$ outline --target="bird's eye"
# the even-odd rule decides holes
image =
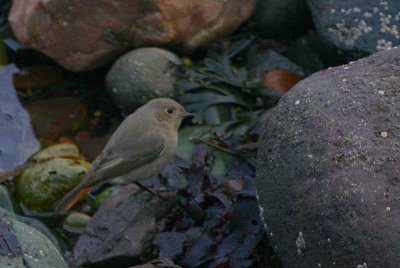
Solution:
[[[172,115],[174,113],[174,109],[169,107],[165,109],[165,112],[170,115]]]

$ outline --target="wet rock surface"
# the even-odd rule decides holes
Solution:
[[[177,67],[182,64],[178,56],[166,50],[158,48],[139,48],[128,53],[119,58],[113,65],[107,75],[106,80],[108,90],[113,99],[116,106],[120,107],[123,111],[128,113],[133,112],[136,108],[150,100],[157,97],[172,97],[174,90],[174,84],[176,80]]]
[[[74,249],[74,264],[78,266],[85,265],[98,265],[106,267],[119,267],[137,264],[140,258],[150,245],[152,240],[158,229],[159,221],[169,213],[177,205],[177,196],[173,193],[162,193],[163,199],[147,192],[140,191],[136,185],[132,184],[125,187],[116,195],[111,197],[104,203],[93,217],[80,237]]]
[[[319,34],[324,37],[337,46],[343,49],[356,50],[372,53],[396,46],[400,44],[400,31],[399,27],[400,19],[400,2],[396,0],[372,0],[368,1],[358,0],[353,1],[341,0],[306,0],[312,13],[314,23]]]
[[[223,1],[213,0],[209,1],[195,0],[182,2],[178,0],[158,1],[95,1],[58,1],[14,0],[9,19],[10,24],[17,38],[23,43],[27,44],[49,56],[67,69],[78,71],[91,69],[106,64],[131,47],[176,45],[186,50],[191,50],[227,35],[232,32],[251,15],[256,4],[256,0],[233,0]]]
[[[253,54],[249,61],[248,66],[250,70],[250,77],[262,77],[266,73],[272,70],[276,70],[277,69],[282,70],[286,70],[295,73],[299,75],[304,75],[304,72],[301,67],[297,65],[290,60],[286,57],[271,49],[265,51],[258,51]]]
[[[255,29],[261,36],[269,38],[289,38],[294,36],[298,36],[304,33],[311,24],[311,19],[310,12],[305,1],[306,0],[282,0],[278,1],[272,0],[259,0],[252,19],[255,25]]]
[[[51,241],[41,233],[35,229],[15,219],[13,214],[1,208],[0,209],[0,246],[0,267],[15,267],[22,268],[26,267],[35,268],[66,268],[68,267],[61,255]]]
[[[400,47],[379,53],[351,64],[319,72],[302,81],[283,97],[278,105],[264,122],[264,127],[260,142],[257,186],[264,217],[267,225],[267,232],[275,248],[285,267],[356,267],[365,263],[368,267],[398,267],[400,247],[399,231],[400,207],[398,200],[400,189],[399,179],[400,149]]]
[[[81,127],[87,125],[88,109],[82,102],[75,98],[71,97],[54,97],[52,98],[44,99],[29,103],[26,107],[32,119],[32,124],[36,135],[42,140],[50,142],[55,140],[61,136],[76,132]]]
[[[12,81],[13,74],[16,73],[18,69],[13,65],[9,65],[0,69],[0,82],[1,86],[0,95],[0,171],[5,170],[10,170],[27,160],[28,157],[39,149],[39,144],[34,134],[30,123],[30,119],[28,114],[19,101]]]

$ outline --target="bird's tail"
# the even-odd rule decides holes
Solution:
[[[67,211],[73,207],[79,200],[89,192],[91,187],[87,187],[83,188],[78,185],[78,186],[68,193],[63,197],[54,203],[53,208],[53,210],[58,212]]]

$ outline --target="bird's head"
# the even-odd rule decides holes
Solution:
[[[154,115],[157,120],[163,125],[169,128],[171,127],[176,130],[178,130],[180,125],[182,121],[185,117],[192,116],[193,114],[187,112],[182,105],[175,101],[171,99],[167,98],[156,98],[147,103],[145,106],[149,107],[149,108]]]

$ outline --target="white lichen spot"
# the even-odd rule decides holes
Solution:
[[[380,90],[377,92],[381,95],[384,95],[386,93],[382,90]]]
[[[344,78],[343,77],[342,82],[347,82],[347,80],[348,79]]]
[[[396,14],[394,18],[395,20],[400,21],[400,12]]]
[[[372,31],[372,27],[367,24],[364,20],[360,20],[355,26],[349,26],[344,22],[339,22],[335,24],[335,28],[328,28],[328,31],[336,35],[340,42],[344,43],[347,46],[353,46],[354,44],[363,34],[368,33]]]
[[[349,66],[347,66],[343,68],[345,69],[343,70],[348,70],[349,68]]]
[[[387,138],[388,137],[388,133],[385,131],[384,131],[380,133],[380,136],[384,138]]]
[[[362,10],[358,7],[354,7],[353,10],[353,12],[358,13],[362,12],[360,11]]]
[[[295,105],[299,105],[300,104],[300,100],[296,100],[295,103]]]
[[[303,251],[306,247],[305,238],[304,240],[303,233],[301,232],[299,232],[298,238],[297,238],[295,243],[297,250],[298,255],[303,255]]]
[[[364,14],[363,12],[363,16],[366,18],[371,18],[373,15],[369,12],[365,12]]]
[[[355,268],[368,268],[366,263],[364,263],[361,265],[362,264],[357,265],[357,267]]]
[[[330,12],[331,14],[335,14],[336,10],[335,9],[331,9]]]
[[[389,212],[390,212],[391,208],[390,207],[386,207],[386,211]]]
[[[390,41],[388,41],[384,39],[381,39],[377,41],[377,45],[376,48],[378,51],[382,51],[387,50],[393,48],[393,43]]]

